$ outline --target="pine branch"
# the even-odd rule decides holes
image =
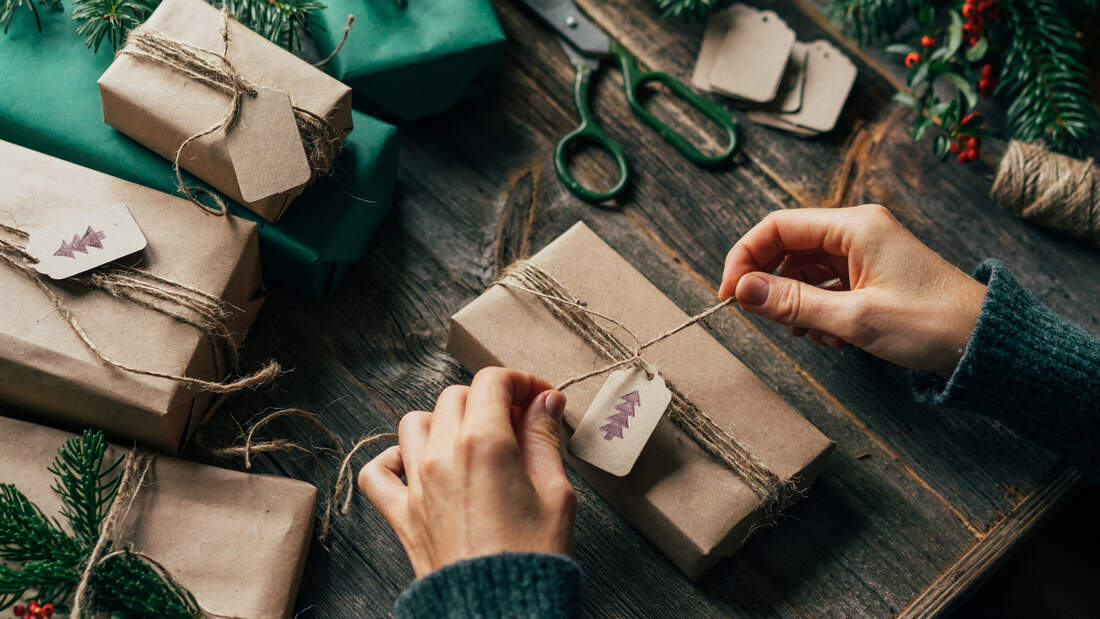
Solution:
[[[86,429],[82,436],[68,439],[63,443],[48,470],[55,475],[54,489],[61,497],[63,502],[62,513],[76,536],[85,546],[92,547],[99,537],[99,525],[116,496],[122,476],[118,469],[123,457],[119,457],[104,470],[103,459],[107,445],[101,433]]]
[[[690,20],[704,20],[710,12],[722,10],[732,2],[732,0],[655,0],[656,7],[660,12],[662,18],[675,17],[680,17]]]
[[[0,484],[0,560],[18,562],[52,560],[76,562],[82,555],[83,549],[77,541],[71,538],[54,522],[49,519],[12,484]]]
[[[35,561],[23,563],[21,571],[0,563],[0,609],[5,609],[20,600],[29,597],[28,592],[34,591],[33,597],[43,603],[59,604],[69,596],[77,585],[80,575],[76,569],[60,561]]]
[[[95,606],[97,610],[141,617],[158,617],[168,619],[191,619],[204,616],[192,594],[175,582],[167,574],[162,575],[137,555],[126,553],[107,560],[96,569],[93,582]]]
[[[161,0],[73,0],[72,20],[77,24],[75,33],[85,38],[85,44],[94,50],[98,50],[104,39],[108,40],[114,50],[121,46],[130,30],[144,22]]]
[[[998,92],[1011,102],[1007,111],[1008,130],[1014,138],[1029,142],[1042,140],[1056,150],[1074,150],[1077,143],[1094,135],[1098,127],[1097,112],[1091,101],[1087,85],[1088,76],[1082,61],[1083,51],[1069,18],[1057,0],[1004,0],[1011,2],[1011,11],[1007,11],[1011,39],[1003,64]]]
[[[40,33],[42,29],[40,16],[34,0],[0,0],[0,24],[3,24],[3,33],[7,33],[16,13],[21,6],[25,6],[30,10],[34,17],[37,29]],[[61,0],[39,0],[39,3],[51,10],[60,12],[63,8]]]
[[[266,38],[287,49],[293,49],[301,46],[301,34],[309,32],[312,19],[316,14],[326,8],[324,4],[316,0],[220,0],[213,3],[220,8],[226,8],[241,23]]]
[[[920,0],[829,0],[824,11],[835,21],[839,22],[846,32],[850,33],[862,44],[895,34],[906,21],[916,16],[924,5],[933,6]]]

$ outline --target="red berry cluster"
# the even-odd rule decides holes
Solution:
[[[993,0],[966,0],[960,14],[967,20],[963,23],[962,29],[966,44],[970,46],[976,45],[983,35],[988,21],[996,21],[999,17],[999,5]]]
[[[26,606],[21,604],[14,606],[13,610],[15,616],[24,619],[49,619],[54,614],[54,605],[47,603],[41,605],[36,601],[32,601]]]
[[[956,154],[957,159],[960,163],[964,163],[978,159],[980,156],[980,139],[975,135],[958,134],[950,145],[950,152]],[[981,117],[980,113],[971,113],[962,118],[960,125],[964,126],[975,120],[980,121]]]
[[[992,95],[993,91],[997,84],[997,79],[994,73],[994,68],[992,64],[984,64],[981,69],[981,76],[978,83],[979,94],[983,97],[988,97]]]

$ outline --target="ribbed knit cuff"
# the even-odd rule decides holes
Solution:
[[[540,619],[577,617],[579,613],[581,598],[581,569],[573,559],[561,555],[529,553],[504,553],[457,562],[444,567],[413,583],[396,599],[395,612],[397,619],[508,617]]]
[[[930,373],[916,371],[911,374],[913,390],[918,399],[934,404],[978,411],[1001,420],[1018,432],[1067,455],[1079,464],[1087,466],[1096,454],[1100,407],[1100,341],[1082,328],[1050,310],[1019,285],[1000,261],[987,259],[974,271],[974,277],[988,287],[981,311],[962,358],[947,382]]]

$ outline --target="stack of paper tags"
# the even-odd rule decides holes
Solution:
[[[822,40],[805,43],[797,41],[794,31],[773,11],[763,11],[736,3],[726,10],[712,14],[708,22],[692,79],[693,85],[702,90],[722,93],[754,107],[747,115],[753,121],[785,130],[801,136],[813,136],[833,129],[855,80],[857,69],[850,59],[829,42]]]

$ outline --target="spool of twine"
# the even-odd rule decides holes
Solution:
[[[1060,231],[1100,248],[1100,171],[1095,167],[1091,158],[1083,161],[1049,151],[1042,147],[1013,140],[1009,144],[999,165],[990,195],[1001,205],[1023,219]]]

